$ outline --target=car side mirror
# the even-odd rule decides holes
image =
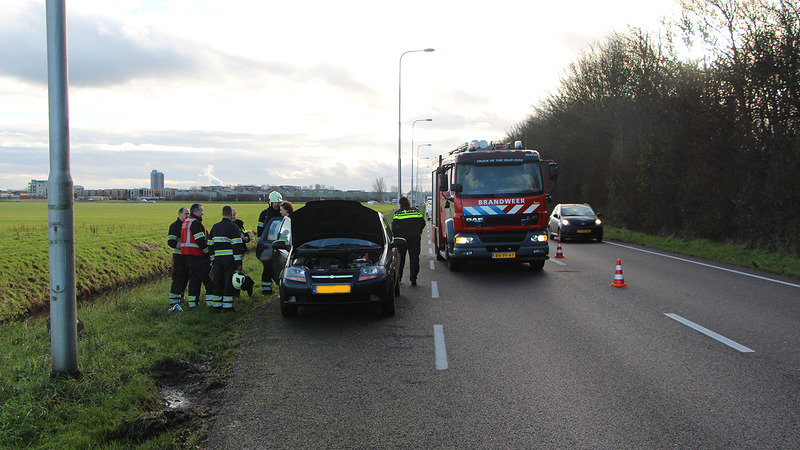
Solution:
[[[401,237],[395,237],[391,243],[390,242],[389,248],[399,248],[404,247],[408,244],[407,243],[406,239]]]
[[[272,245],[273,249],[280,250],[289,250],[291,247],[287,242],[280,240],[276,241],[274,241]]]
[[[449,183],[448,174],[446,173],[440,173],[439,176],[439,191],[448,191],[449,189],[448,185]]]
[[[596,215],[598,218],[602,218],[602,217],[601,213],[597,212]]]

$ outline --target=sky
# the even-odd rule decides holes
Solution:
[[[73,182],[87,189],[148,187],[152,169],[165,173],[165,186],[183,189],[211,185],[320,185],[341,190],[370,190],[378,178],[396,190],[398,178],[398,120],[402,126],[401,167],[404,193],[420,175],[411,170],[412,153],[419,152],[418,167],[429,168],[432,157],[472,140],[499,140],[556,89],[570,62],[614,31],[625,32],[630,26],[656,31],[663,17],[675,15],[679,9],[675,0],[521,0],[495,0],[488,2],[453,0],[360,1],[188,0],[66,0],[68,46],[70,169]],[[0,189],[25,189],[31,179],[48,180],[49,171],[46,2],[42,0],[3,0],[0,12]],[[432,48],[434,52],[403,52]]]

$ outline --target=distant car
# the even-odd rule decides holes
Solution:
[[[395,296],[400,294],[399,260],[400,256],[398,248],[406,243],[403,238],[393,238],[391,228],[382,214],[355,201],[343,200],[310,201],[283,220],[277,233],[277,239],[273,244],[273,268],[279,275],[280,308],[283,316],[290,317],[297,315],[298,307],[307,307],[327,305],[379,305],[383,316],[395,315]]]
[[[425,202],[425,208],[426,218],[427,220],[431,220],[431,215],[432,201],[431,199],[427,199]]]
[[[603,238],[603,226],[600,218],[600,214],[596,213],[588,204],[559,204],[554,208],[549,221],[549,231],[551,238],[564,240],[569,239],[595,239],[600,243]]]

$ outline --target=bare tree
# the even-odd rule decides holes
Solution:
[[[383,194],[386,190],[386,184],[384,178],[378,178],[373,181],[372,189],[376,194],[378,198],[378,201],[382,201],[383,197]]]

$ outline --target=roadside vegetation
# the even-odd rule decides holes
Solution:
[[[520,140],[560,165],[559,179],[552,196],[559,203],[589,202],[613,226],[648,234],[738,244],[748,248],[800,255],[800,241],[797,237],[800,160],[800,74],[800,3],[786,0],[682,0],[683,17],[652,34],[636,29],[612,35],[588,49],[566,69],[559,87],[509,133],[510,140]],[[684,41],[691,41],[696,59],[678,51]]]

